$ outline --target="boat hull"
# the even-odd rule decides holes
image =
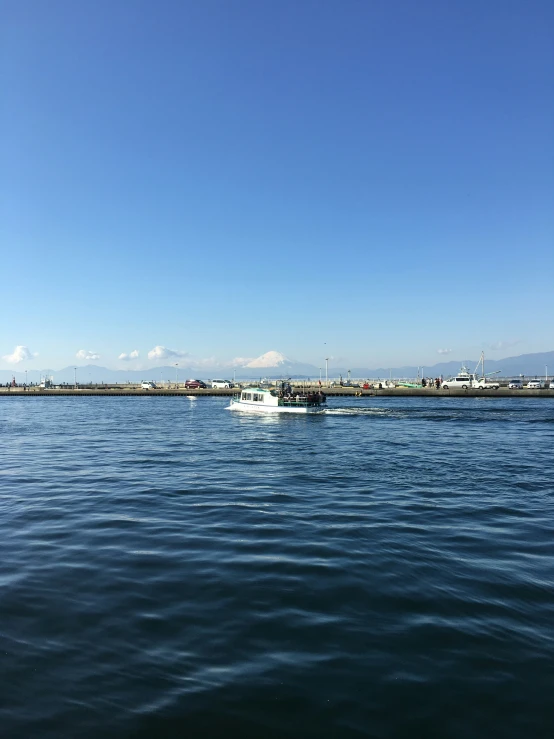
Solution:
[[[320,414],[324,412],[324,408],[320,406],[278,406],[262,405],[244,402],[235,402],[233,400],[227,408],[228,410],[261,414],[281,414],[285,413],[304,414]]]

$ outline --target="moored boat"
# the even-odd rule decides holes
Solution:
[[[323,392],[303,393],[293,393],[289,387],[283,386],[280,391],[252,386],[244,388],[232,398],[231,402],[227,409],[231,410],[261,413],[299,413],[306,414],[323,413],[326,397]]]

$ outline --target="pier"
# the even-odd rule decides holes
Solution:
[[[102,386],[64,386],[51,388],[27,387],[0,387],[0,398],[79,397],[113,397],[229,397],[240,391],[240,388],[226,389],[186,389],[181,386],[143,390],[140,386],[111,384]],[[527,397],[554,398],[554,389],[530,389],[526,388],[515,390],[504,387],[494,390],[450,388],[446,390],[429,387],[408,388],[404,387],[363,389],[350,387],[321,387],[328,397],[343,397],[354,399],[376,396],[382,397],[466,397],[509,398]],[[320,389],[318,385],[293,385],[293,393],[315,392]]]

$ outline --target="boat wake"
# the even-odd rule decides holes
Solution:
[[[390,409],[382,408],[366,408],[344,407],[342,408],[327,408],[322,411],[326,415],[350,415],[354,416],[375,415],[389,416],[395,412]]]

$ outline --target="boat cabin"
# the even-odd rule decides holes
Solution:
[[[234,397],[234,401],[243,404],[260,405],[262,404],[277,407],[287,406],[304,407],[313,407],[318,406],[326,401],[326,397],[322,392],[308,393],[293,393],[289,385],[289,392],[283,389],[280,391],[256,387],[245,388],[238,394]]]

